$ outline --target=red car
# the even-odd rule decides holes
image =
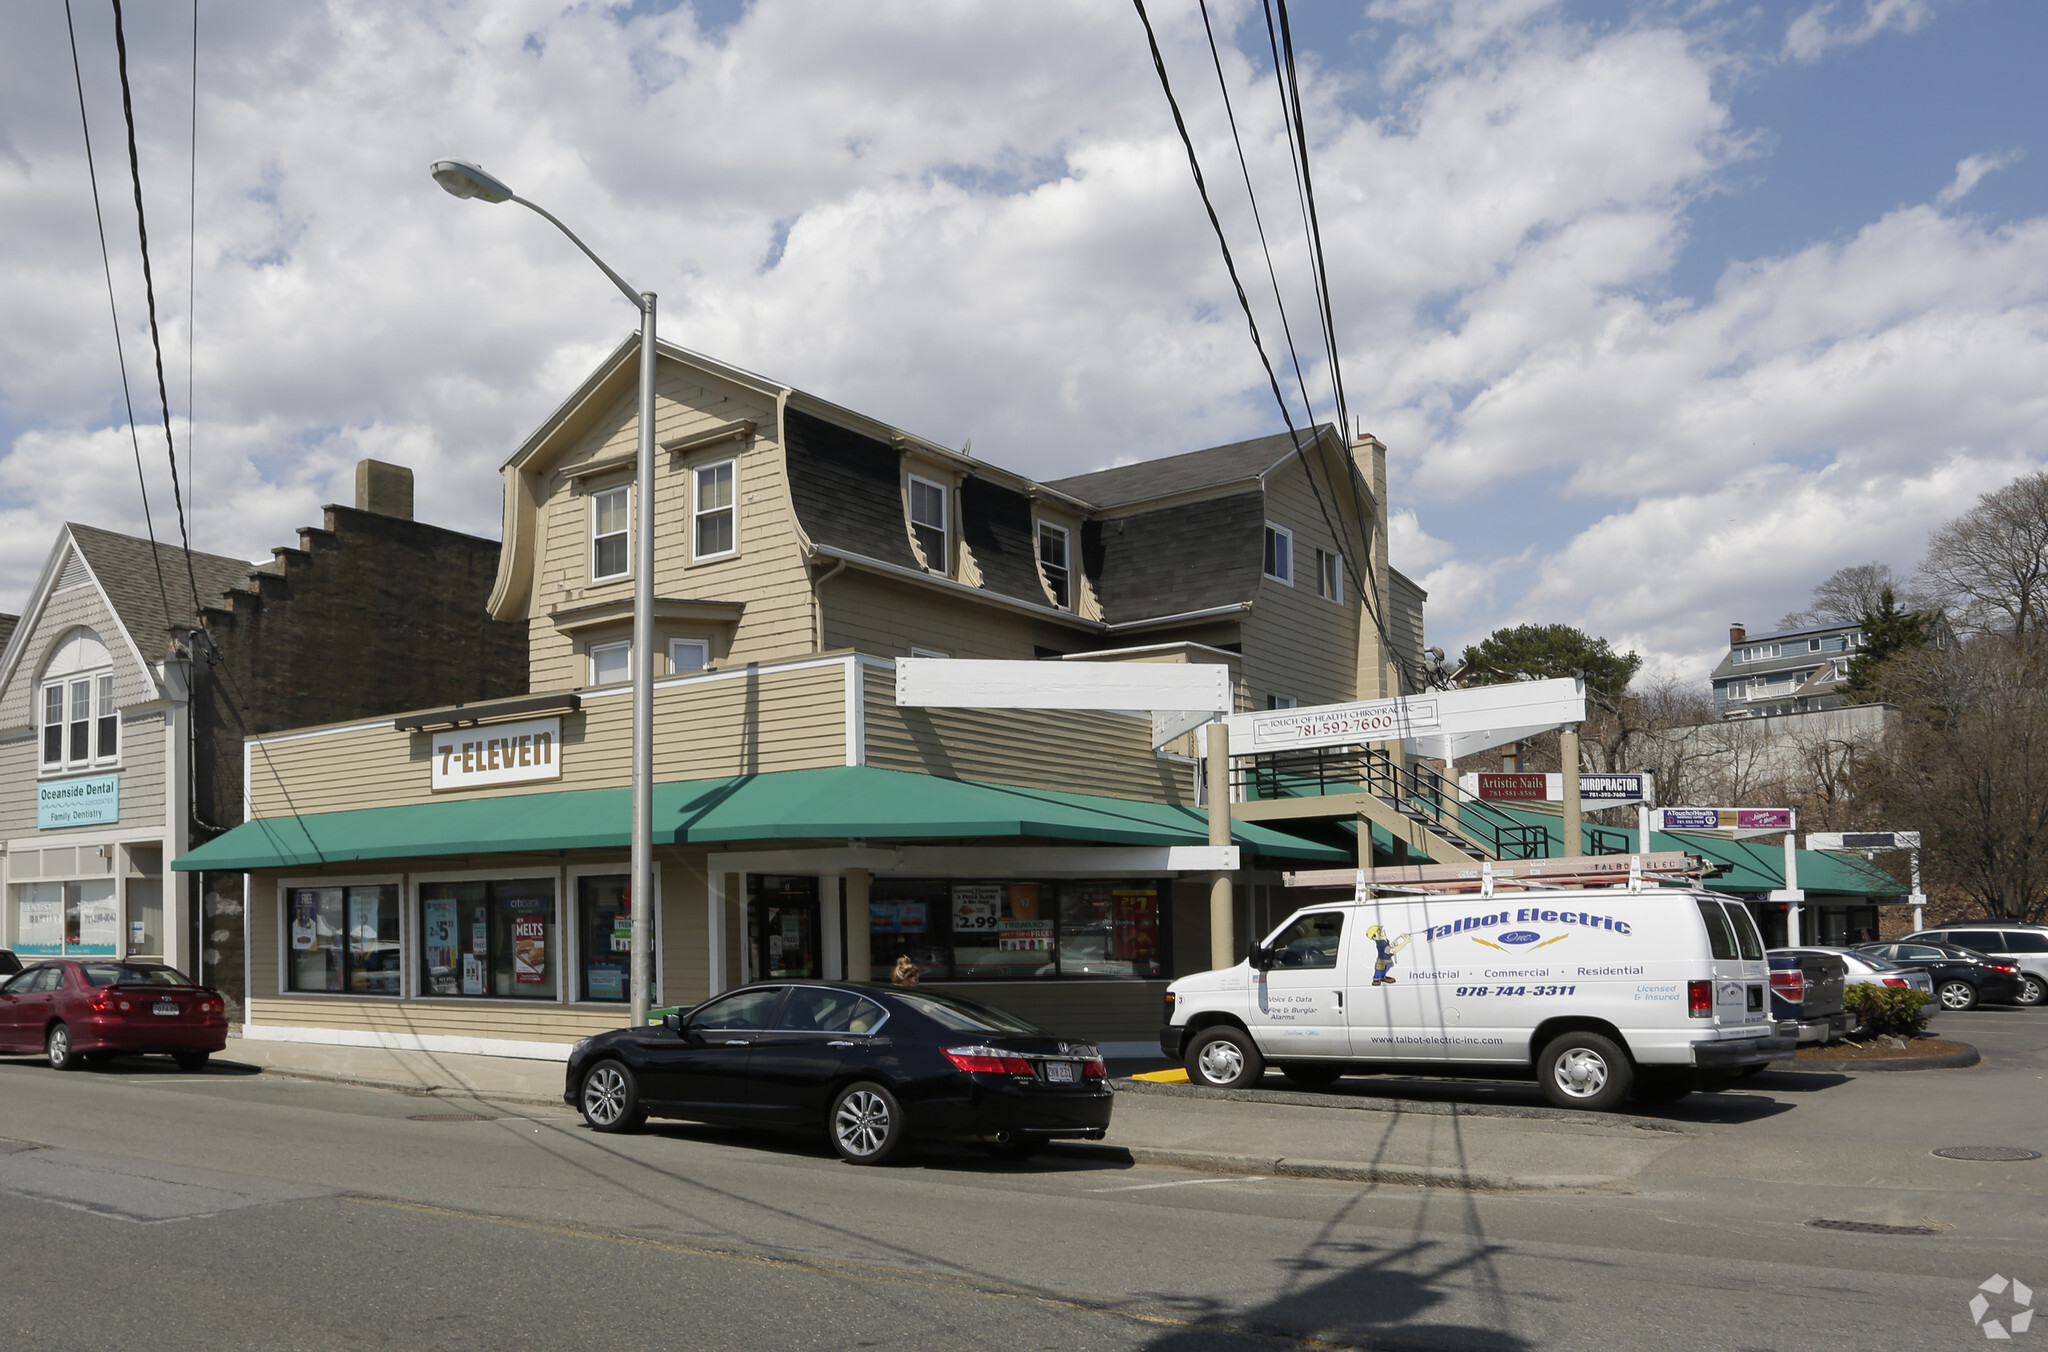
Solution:
[[[224,1049],[228,1030],[221,993],[197,985],[176,969],[160,964],[109,959],[51,961],[29,966],[0,985],[0,1052],[44,1053],[54,1068],[68,1071],[100,1057],[131,1053],[167,1052],[185,1070],[202,1069],[211,1054]]]

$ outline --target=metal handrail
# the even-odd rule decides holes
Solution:
[[[1498,859],[1533,859],[1549,857],[1549,835],[1542,827],[1529,825],[1487,804],[1448,793],[1444,776],[1426,765],[1405,766],[1387,753],[1373,748],[1318,748],[1304,751],[1261,754],[1233,764],[1232,781],[1249,800],[1325,796],[1335,792],[1366,791],[1401,810],[1412,809],[1443,829],[1474,842]]]

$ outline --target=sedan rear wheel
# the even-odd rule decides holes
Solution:
[[[886,1163],[901,1152],[907,1140],[907,1122],[901,1105],[886,1088],[871,1082],[859,1082],[844,1088],[834,1101],[829,1118],[830,1139],[837,1153],[849,1163],[871,1165]]]
[[[1942,982],[1937,990],[1938,999],[1944,1009],[1955,1011],[1965,1011],[1974,1007],[1978,1000],[1977,990],[1966,981],[1957,979]]]
[[[596,1131],[607,1133],[627,1133],[637,1131],[646,1121],[646,1111],[640,1106],[636,1080],[628,1068],[616,1060],[599,1061],[586,1073],[578,1100],[580,1110],[587,1123]]]
[[[84,1058],[73,1047],[70,1033],[67,1026],[61,1022],[52,1026],[46,1038],[46,1052],[50,1066],[60,1071],[77,1070],[84,1066]]]

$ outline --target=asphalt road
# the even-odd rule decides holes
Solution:
[[[189,1077],[154,1059],[65,1076],[28,1061],[0,1061],[0,1299],[10,1348],[605,1348],[1213,1348],[1309,1346],[1500,1348],[1721,1348],[1982,1347],[1967,1304],[1993,1273],[2048,1290],[2048,1163],[1972,1164],[1933,1158],[1937,1145],[2008,1145],[2048,1151],[2048,1010],[1943,1015],[1940,1031],[1978,1044],[1987,1064],[1964,1072],[1759,1077],[1742,1093],[1697,1097],[1658,1114],[1693,1133],[1616,1194],[1508,1195],[1204,1174],[1059,1159],[1001,1166],[969,1151],[934,1151],[903,1167],[869,1171],[839,1164],[820,1144],[680,1125],[629,1138],[595,1136],[564,1110],[493,1108],[215,1069]],[[1353,1091],[1513,1097],[1528,1089],[1359,1082]],[[1812,1218],[1932,1226],[1938,1234],[1902,1236],[1815,1230]],[[421,1121],[470,1108],[492,1121]],[[2013,1313],[2009,1286],[1986,1314]]]

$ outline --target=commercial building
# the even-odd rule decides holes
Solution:
[[[1155,747],[1149,715],[907,707],[895,702],[894,661],[907,656],[1227,665],[1241,710],[1398,695],[1421,668],[1421,593],[1386,564],[1385,447],[1317,428],[1301,447],[1275,436],[1042,483],[730,365],[663,344],[658,355],[655,1003],[690,1003],[745,979],[772,975],[885,978],[896,960],[1064,1029],[1136,1048],[1154,1037],[1163,982],[1209,963],[1206,827],[1190,738]],[[637,340],[628,340],[504,464],[505,542],[489,610],[529,632],[528,694],[251,737],[245,750],[249,823],[178,861],[178,868],[249,871],[249,1037],[557,1056],[576,1038],[618,1024],[629,996],[626,896]],[[1240,938],[1286,866],[1351,862],[1358,841],[1240,823]]]

